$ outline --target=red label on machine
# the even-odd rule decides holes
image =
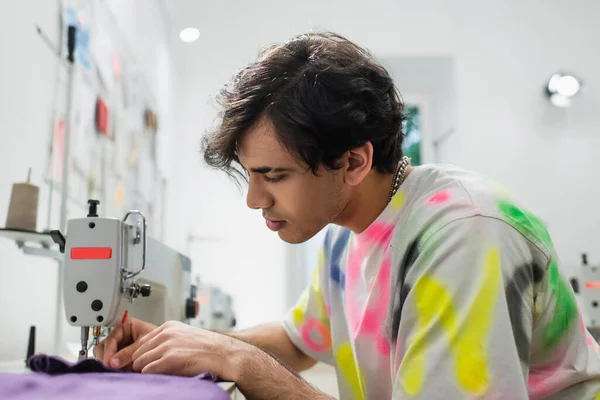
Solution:
[[[71,248],[71,259],[108,259],[112,258],[112,248],[108,247],[83,247],[79,248]]]

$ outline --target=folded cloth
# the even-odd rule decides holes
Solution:
[[[59,357],[42,354],[30,356],[27,362],[28,367],[35,372],[42,372],[51,375],[55,375],[71,373],[109,372],[120,373],[125,372],[123,371],[111,368],[106,366],[97,360],[90,358],[79,361],[75,363],[71,363]],[[217,376],[208,372],[206,372],[194,377],[198,379],[206,379],[215,382],[219,380]]]
[[[33,373],[0,373],[0,399],[13,400],[38,399],[51,400],[60,399],[69,400],[82,399],[91,400],[102,399],[129,400],[133,399],[154,400],[190,400],[194,399],[217,400],[230,399],[229,395],[214,382],[218,379],[212,374],[204,374],[194,377],[185,377],[165,375],[145,374],[118,371],[104,366],[95,359],[86,359],[73,364],[56,357],[36,354],[27,361]]]

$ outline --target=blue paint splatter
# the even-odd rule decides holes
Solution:
[[[349,241],[350,235],[350,229],[343,229],[338,236],[337,240],[335,242],[331,251],[331,256],[330,279],[334,282],[338,284],[344,291],[345,288],[345,274],[340,267],[340,263],[343,253],[347,246]]]

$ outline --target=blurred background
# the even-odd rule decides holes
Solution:
[[[334,30],[368,49],[389,69],[406,103],[409,116],[405,149],[416,163],[449,163],[490,175],[535,211],[549,229],[567,277],[579,277],[584,252],[590,265],[600,264],[600,160],[600,54],[598,50],[600,3],[590,0],[485,2],[470,0],[382,1],[333,0],[277,1],[113,0],[65,1],[22,0],[4,3],[0,18],[0,227],[9,208],[14,183],[27,182],[39,188],[35,230],[61,229],[66,219],[86,216],[88,198],[100,199],[99,214],[121,218],[128,209],[142,209],[148,220],[148,233],[191,260],[191,282],[216,288],[228,297],[239,329],[282,318],[308,281],[322,234],[303,245],[287,245],[265,227],[260,213],[246,208],[244,189],[237,188],[223,173],[208,170],[201,161],[200,138],[216,121],[215,93],[236,71],[254,59],[262,46],[308,31]],[[78,331],[58,317],[59,265],[53,258],[26,254],[8,234],[0,238],[0,362],[24,359],[30,325],[37,326],[37,350],[52,353],[57,340],[77,340]],[[68,25],[78,27],[73,62],[67,60]],[[328,385],[325,375],[314,376],[317,383]],[[62,183],[68,170],[68,194]]]

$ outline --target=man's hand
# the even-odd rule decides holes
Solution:
[[[133,370],[144,373],[178,375],[183,376],[194,376],[204,372],[211,372],[225,380],[235,381],[238,377],[238,366],[242,358],[248,353],[254,350],[253,346],[225,335],[187,325],[180,322],[170,321],[153,330],[140,339],[137,348],[132,357],[133,363]]]
[[[139,346],[139,340],[145,335],[157,328],[155,325],[133,318],[129,318],[123,323],[113,329],[107,338],[94,347],[94,356],[105,365],[113,368],[124,369],[131,369],[132,356]]]
[[[210,372],[227,381],[234,381],[247,399],[260,399],[267,400],[283,398],[292,400],[308,398],[318,400],[332,398],[315,389],[290,369],[263,351],[253,345],[226,335],[172,321],[158,327],[132,318],[113,330],[109,336],[95,348],[94,352],[97,358],[114,368],[126,368],[143,373],[195,376],[204,372]]]

